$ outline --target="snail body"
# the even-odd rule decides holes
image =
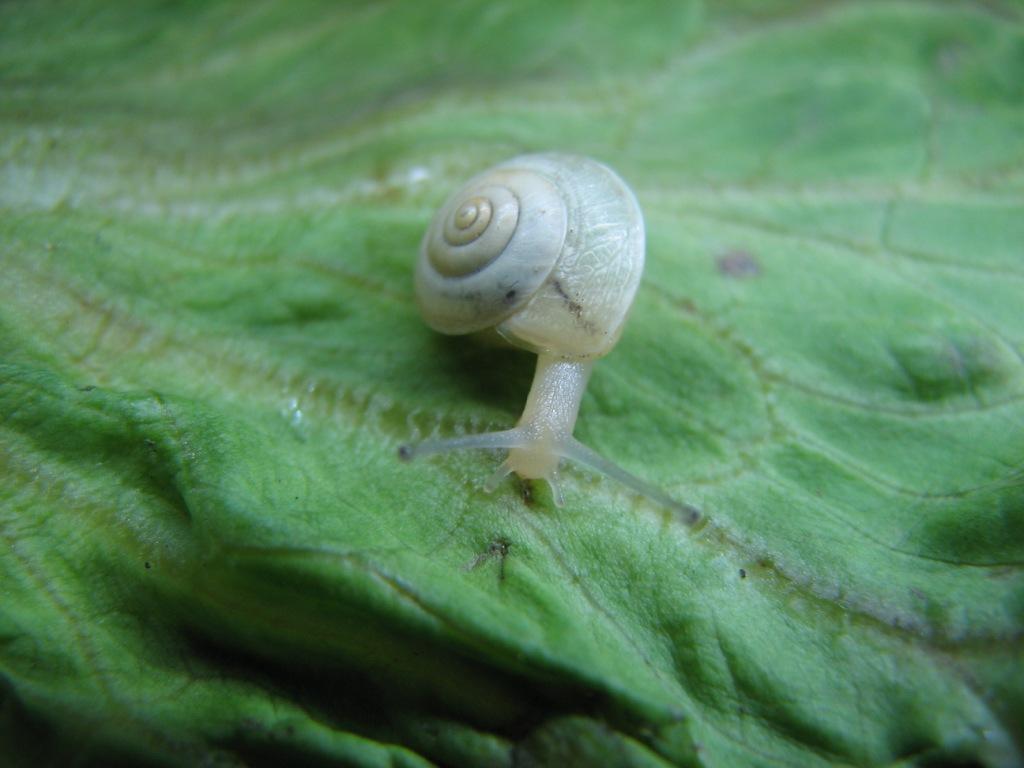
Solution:
[[[589,465],[657,501],[684,512],[687,522],[695,523],[700,514],[618,467],[573,438],[573,428],[594,361],[608,353],[619,339],[640,282],[645,250],[643,218],[635,196],[622,179],[604,164],[582,156],[548,153],[519,156],[478,174],[447,199],[433,219],[423,239],[415,273],[416,301],[427,324],[445,334],[495,333],[509,343],[538,354],[537,369],[522,417],[513,429],[419,443],[401,448],[403,458],[457,449],[485,448],[509,450],[508,457],[486,483],[490,491],[511,471],[525,478],[547,480],[561,506],[558,470],[562,458]]]

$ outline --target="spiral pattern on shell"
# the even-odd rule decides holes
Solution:
[[[417,293],[424,316],[434,329],[451,334],[469,333],[493,326],[526,302],[542,283],[554,265],[565,237],[567,217],[564,201],[551,180],[539,174],[513,167],[499,166],[472,179],[448,199],[435,216],[424,238],[417,274]]]
[[[442,224],[437,234],[441,236],[429,242],[428,253],[431,263],[438,272],[448,277],[462,277],[483,268],[504,251],[515,231],[519,217],[519,200],[509,187],[491,185],[473,190],[463,190],[468,196],[460,195],[441,211]]]

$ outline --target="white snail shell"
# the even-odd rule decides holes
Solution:
[[[425,320],[435,330],[448,334],[465,334],[493,328],[509,342],[538,353],[573,359],[597,358],[607,353],[618,340],[640,281],[644,260],[644,224],[636,197],[619,176],[604,164],[582,156],[549,153],[518,156],[479,174],[448,198],[433,220],[421,244],[415,279],[416,297]]]

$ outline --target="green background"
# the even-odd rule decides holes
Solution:
[[[0,747],[5,764],[394,765],[1016,766],[1024,757],[1024,12],[1020,3],[992,2],[560,3],[3,3],[0,16]],[[523,151],[582,151],[611,164],[635,189],[647,219],[648,267],[620,345],[594,368],[576,436],[613,460],[704,511],[710,522],[694,534],[616,484],[581,470],[566,471],[566,507],[556,510],[546,488],[507,481],[489,496],[480,487],[499,457],[469,452],[399,464],[395,449],[410,438],[509,427],[519,415],[532,375],[533,357],[433,335],[414,309],[411,272],[422,231],[444,197],[474,172]]]

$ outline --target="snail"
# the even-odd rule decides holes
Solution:
[[[449,197],[435,216],[423,238],[415,273],[415,296],[423,318],[434,330],[451,335],[486,333],[538,354],[536,371],[522,417],[513,429],[422,442],[400,447],[400,455],[405,461],[421,455],[461,449],[506,449],[508,456],[484,484],[489,493],[510,473],[549,483],[557,506],[564,504],[558,474],[562,459],[586,465],[680,514],[689,525],[701,518],[696,508],[678,501],[591,450],[573,437],[575,422],[594,362],[612,349],[620,337],[640,281],[645,255],[645,230],[637,198],[621,178],[606,165],[582,156],[549,153],[518,156],[480,173]]]

